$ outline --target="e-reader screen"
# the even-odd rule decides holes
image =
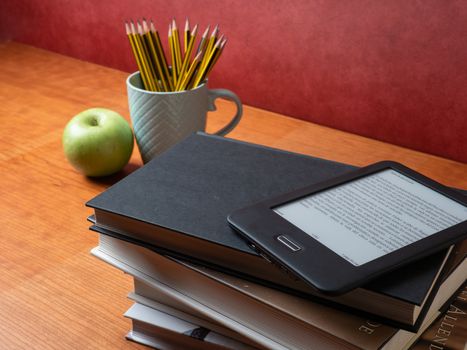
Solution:
[[[387,169],[299,199],[273,208],[274,212],[355,266],[359,266],[462,222],[467,220],[467,207],[393,169]]]

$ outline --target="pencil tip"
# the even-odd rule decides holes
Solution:
[[[215,45],[216,47],[220,47],[222,40],[223,42],[224,36],[223,34],[216,42]]]
[[[219,30],[219,26],[217,24],[212,33],[213,38],[214,37],[217,36]]]
[[[208,26],[203,34],[203,38],[207,37],[208,34],[210,29],[210,28],[209,24]]]

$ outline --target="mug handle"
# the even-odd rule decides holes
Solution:
[[[239,122],[241,118],[243,113],[243,109],[242,104],[239,98],[236,94],[229,90],[225,89],[208,89],[208,111],[216,111],[215,100],[218,98],[223,98],[232,101],[236,104],[237,110],[236,114],[233,117],[229,123],[213,134],[217,135],[224,136],[235,128]]]

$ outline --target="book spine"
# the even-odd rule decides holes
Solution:
[[[467,345],[467,283],[460,291],[444,313],[441,314],[438,320],[431,325],[421,336],[419,340],[409,349],[414,350],[465,350]]]

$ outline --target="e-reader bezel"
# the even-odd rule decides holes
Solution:
[[[358,266],[354,265],[272,210],[277,207],[300,199],[377,173],[385,170],[392,169],[441,194],[467,207],[467,200],[463,195],[396,162],[390,161],[383,161],[361,168],[338,177],[272,198],[268,199],[231,213],[228,218],[228,223],[264,257],[281,268],[304,281],[322,293],[337,295],[347,292],[368,282],[374,278],[401,266],[448,247],[452,244],[467,237],[467,220],[426,237],[394,251]]]

